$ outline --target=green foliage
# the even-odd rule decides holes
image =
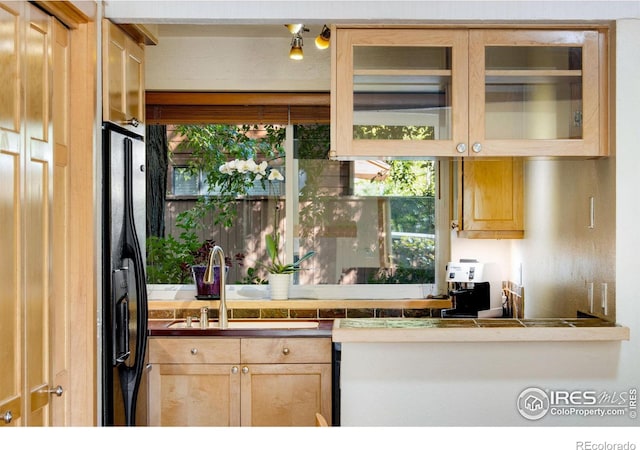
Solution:
[[[253,185],[253,180],[241,173],[223,174],[218,168],[228,161],[235,159],[272,159],[284,154],[283,145],[286,129],[273,126],[209,124],[211,125],[181,125],[176,127],[176,131],[186,139],[175,150],[192,154],[187,171],[192,176],[204,175],[210,194],[199,198],[195,207],[179,214],[176,218],[176,227],[181,230],[179,236],[151,237],[147,238],[147,279],[150,284],[183,284],[192,282],[190,267],[196,264],[206,264],[208,253],[213,242],[209,240],[202,241],[195,232],[203,226],[204,218],[208,212],[214,211],[214,223],[228,227],[232,226],[237,213],[235,202],[238,197],[245,195]],[[214,189],[220,192],[212,196]]]
[[[392,246],[392,251],[396,267],[393,269],[381,269],[369,279],[369,283],[374,284],[402,284],[433,283],[435,279],[435,242],[432,238],[414,237],[407,237],[403,236],[398,239],[393,239]]]
[[[240,280],[237,284],[254,284],[258,285],[267,284],[268,280],[259,277],[257,273],[257,269],[250,266],[247,270],[247,275]]]
[[[239,197],[245,195],[253,185],[253,180],[241,173],[223,174],[219,169],[226,161],[237,159],[271,160],[284,155],[283,144],[286,130],[273,125],[267,125],[262,128],[256,125],[240,125],[208,124],[210,125],[179,125],[175,130],[186,138],[175,150],[191,153],[188,169],[192,175],[197,176],[202,172],[210,193],[200,198],[193,210],[187,213],[195,219],[202,219],[207,212],[215,210],[214,223],[228,227],[232,225],[236,215],[235,200]],[[212,195],[215,189],[217,193]]]
[[[275,233],[272,235],[267,235],[265,239],[266,243],[267,252],[270,262],[266,267],[268,272],[274,274],[292,274],[300,271],[301,269],[300,264],[304,261],[315,255],[315,251],[310,251],[308,252],[294,263],[284,264],[280,261],[279,254],[279,235]]]
[[[435,234],[435,224],[433,220],[435,217],[435,199],[432,197],[393,197],[389,199],[391,215],[391,230],[399,232]]]
[[[384,184],[384,195],[421,196],[435,196],[435,185],[430,180],[434,179],[430,175],[434,170],[434,161],[418,161],[394,160],[389,162],[390,168],[388,179]]]
[[[353,135],[354,139],[381,140],[388,140],[392,139],[401,140],[433,140],[434,136],[434,127],[428,126],[396,126],[374,125],[354,125],[353,130]]]

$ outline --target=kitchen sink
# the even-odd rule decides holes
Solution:
[[[273,320],[228,320],[228,329],[316,329],[320,326],[318,321]],[[168,328],[175,329],[200,329],[200,322],[194,320],[191,325],[191,327],[187,327],[186,321],[175,322],[169,325]],[[208,328],[215,329],[220,327],[218,321],[208,321]]]

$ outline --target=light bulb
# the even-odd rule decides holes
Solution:
[[[325,49],[329,47],[330,46],[330,42],[329,40],[324,38],[322,35],[318,35],[315,40],[315,44],[318,49]]]
[[[286,24],[285,26],[292,34],[296,34],[300,32],[303,26],[303,24]]]
[[[302,49],[303,43],[302,36],[296,35],[292,40],[291,49],[289,54],[289,58],[295,60],[303,60],[303,53]]]
[[[324,25],[320,34],[316,37],[315,42],[316,47],[319,49],[325,49],[329,47],[330,45],[330,38],[331,32],[329,28],[325,25]]]
[[[298,47],[292,47],[289,54],[289,58],[295,60],[302,60],[303,58],[303,53],[302,48]]]

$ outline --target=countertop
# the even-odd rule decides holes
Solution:
[[[335,342],[510,342],[534,341],[538,342],[553,341],[612,341],[629,340],[630,332],[628,327],[594,318],[512,319],[507,318],[481,319],[426,318],[422,319],[402,318],[352,318],[354,319],[311,320],[318,323],[317,328],[287,328],[287,323],[310,322],[309,320],[284,319],[280,320],[268,319],[270,323],[277,324],[277,328],[264,328],[259,326],[264,319],[242,320],[244,327],[221,330],[217,328],[200,329],[197,320],[192,328],[171,328],[173,324],[180,323],[184,320],[149,320],[148,331],[150,337],[329,337]],[[251,328],[251,322],[255,322],[257,327]]]
[[[608,341],[629,340],[630,333],[629,328],[599,319],[585,318],[547,319],[439,319],[366,318],[362,319],[335,319],[332,334],[333,342],[358,342],[362,343],[379,342],[476,342],[567,341]]]
[[[269,318],[269,322],[276,322],[284,324],[282,328],[252,328],[230,329],[221,330],[217,328],[200,329],[196,320],[191,328],[169,328],[174,324],[184,322],[183,320],[150,320],[148,323],[148,333],[150,337],[215,337],[219,338],[228,337],[326,337],[332,337],[333,320],[317,320],[318,324],[318,328],[286,328],[286,324],[292,322],[310,322],[306,320],[297,321],[293,319],[273,320]],[[263,322],[266,320],[258,319],[253,322]],[[245,324],[253,320],[241,320]]]

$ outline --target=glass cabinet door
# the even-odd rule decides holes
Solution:
[[[509,155],[514,156],[530,154],[564,156],[592,154],[597,157],[600,151],[599,80],[599,36],[597,31],[505,30],[470,30],[469,71],[470,96],[469,103],[469,137],[470,155],[481,156]]]
[[[339,159],[362,157],[393,157],[431,155],[436,156],[455,156],[456,146],[466,152],[467,131],[468,65],[468,32],[463,30],[378,29],[337,29],[334,57],[334,86],[332,90],[333,126],[332,150]]]

